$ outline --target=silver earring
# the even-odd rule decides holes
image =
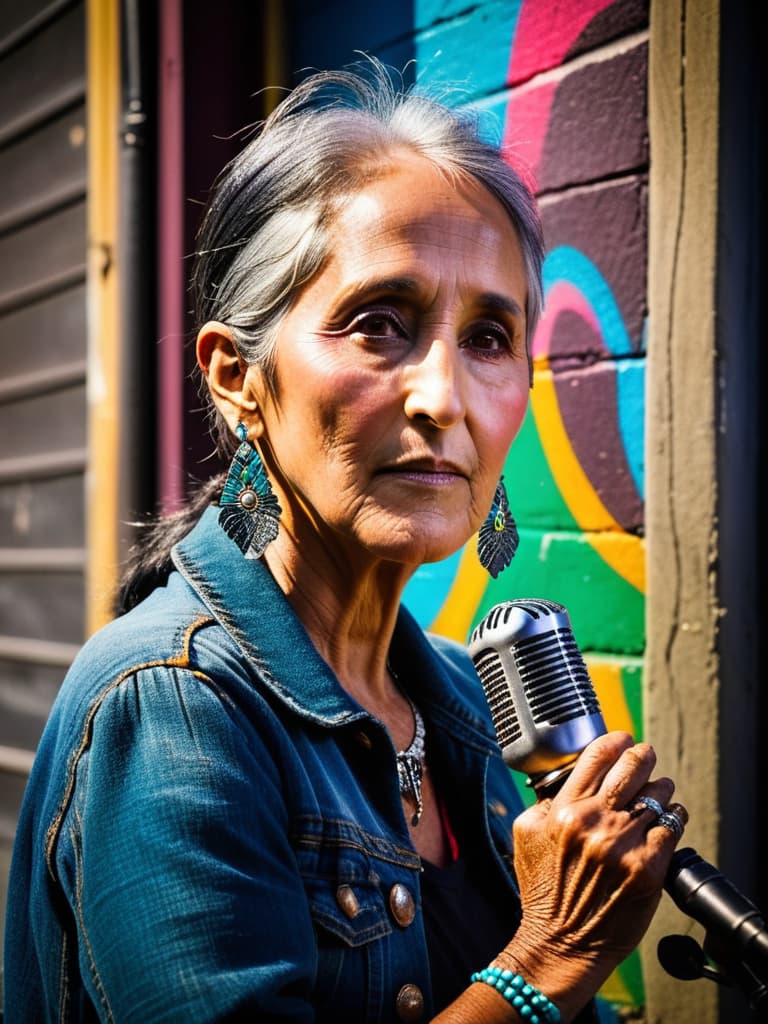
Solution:
[[[511,563],[519,543],[519,533],[509,507],[508,499],[502,476],[498,482],[491,508],[479,531],[477,549],[480,563],[494,579]]]
[[[247,428],[240,422],[235,430],[240,442],[231,462],[220,500],[219,524],[247,558],[260,558],[269,543],[278,535],[278,521],[282,510],[276,497],[257,449],[247,438]]]

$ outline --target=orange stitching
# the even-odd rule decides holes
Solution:
[[[65,1021],[68,1017],[69,989],[68,982],[68,976],[66,963],[68,954],[68,938],[66,930],[62,928],[62,939],[59,988],[59,1021]]]
[[[79,840],[76,836],[74,826],[71,830],[73,846],[76,858],[76,869],[75,902],[77,915],[95,986],[99,994],[99,999],[109,1020],[114,1022],[114,1016],[105,990],[97,968],[91,945],[89,941],[82,910],[82,861],[81,846]],[[73,814],[79,827],[79,835],[82,835],[82,824],[76,807]]]
[[[61,823],[72,796],[75,772],[78,762],[90,743],[92,722],[102,703],[112,691],[133,674],[146,669],[164,667],[189,668],[189,652],[193,635],[201,628],[217,621],[211,616],[205,615],[196,620],[186,629],[181,654],[167,659],[160,659],[132,666],[124,672],[98,695],[87,714],[80,744],[72,753],[67,770],[68,780],[58,810],[46,832],[45,857],[48,872],[55,881],[56,875],[53,863],[53,852]],[[207,679],[204,674],[194,670],[192,674],[201,679]]]

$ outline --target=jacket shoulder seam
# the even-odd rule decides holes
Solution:
[[[45,850],[45,861],[50,876],[56,881],[56,873],[53,862],[54,851],[63,818],[69,805],[74,788],[75,771],[81,757],[90,744],[93,721],[104,700],[127,679],[142,670],[164,667],[190,669],[195,676],[202,679],[207,679],[206,674],[191,667],[190,649],[193,637],[201,629],[216,622],[212,615],[206,614],[197,617],[185,630],[181,646],[177,653],[170,656],[132,664],[99,691],[87,711],[79,741],[68,760],[66,784],[57,811],[46,831]]]

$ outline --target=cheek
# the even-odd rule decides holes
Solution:
[[[509,390],[502,399],[491,402],[487,400],[479,406],[476,422],[478,426],[478,445],[482,446],[479,453],[483,462],[489,466],[493,466],[500,473],[509,450],[522,425],[528,406],[528,391],[515,388]]]
[[[320,445],[326,458],[347,462],[361,458],[386,438],[391,419],[388,413],[391,403],[386,400],[386,389],[377,388],[374,381],[362,385],[359,376],[351,380],[339,373],[321,390],[314,393],[310,402],[312,410],[307,427],[313,434],[312,442]]]
[[[323,420],[351,440],[356,434],[364,445],[370,437],[381,431],[383,425],[390,421],[392,416],[402,412],[402,397],[397,383],[390,374],[349,371],[339,368],[324,384],[322,395],[317,399],[321,402]]]

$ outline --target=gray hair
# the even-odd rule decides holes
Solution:
[[[447,175],[475,179],[498,199],[507,212],[520,240],[527,281],[527,345],[540,317],[543,302],[542,269],[544,250],[540,221],[534,198],[518,173],[507,164],[496,146],[482,139],[478,115],[467,108],[457,109],[418,87],[397,87],[384,65],[372,57],[352,69],[314,73],[293,89],[264,122],[259,132],[218,176],[198,234],[192,283],[195,314],[199,326],[211,319],[228,325],[243,361],[261,367],[267,383],[271,383],[276,339],[282,319],[303,287],[320,271],[328,254],[328,231],[341,202],[376,177],[387,158],[397,150],[405,148],[427,159]],[[229,432],[217,424],[219,442],[230,448]]]

